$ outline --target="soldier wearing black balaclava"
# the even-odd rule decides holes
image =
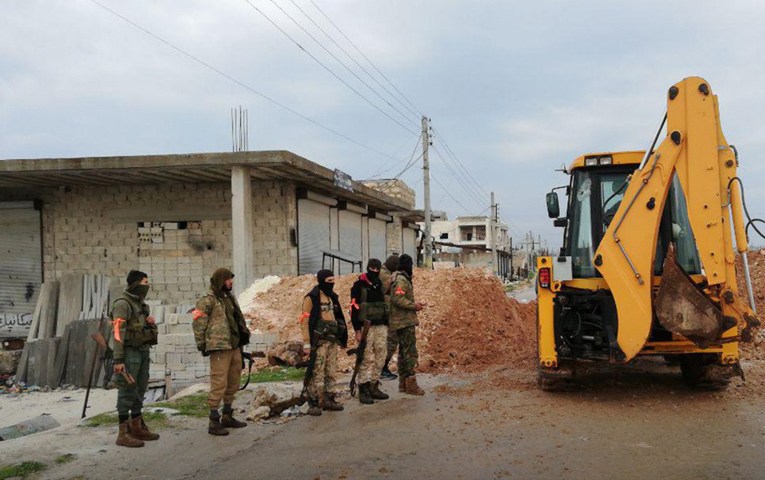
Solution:
[[[150,288],[147,274],[132,269],[127,276],[127,288],[111,303],[110,316],[112,320],[114,339],[113,357],[114,361],[114,371],[113,382],[118,386],[117,405],[119,425],[117,445],[129,447],[141,447],[147,441],[159,439],[159,435],[149,431],[142,416],[143,399],[148,386],[150,360],[149,355],[151,346],[157,344],[157,329],[154,317],[150,315],[150,311],[144,300]]]
[[[309,415],[321,415],[322,410],[336,411],[343,410],[343,406],[336,402],[333,389],[337,379],[337,362],[338,346],[347,347],[347,332],[344,315],[337,295],[334,291],[334,273],[329,270],[320,270],[317,274],[318,284],[305,296],[300,320],[304,343],[304,350],[310,351],[315,354],[313,371],[308,390],[309,398]]]
[[[358,397],[361,404],[370,404],[377,400],[384,400],[390,397],[380,390],[380,375],[386,358],[389,312],[380,275],[382,264],[379,259],[369,259],[366,273],[362,274],[353,285],[351,291],[351,318],[353,327],[356,333],[356,342],[361,342],[364,325],[368,322],[366,341],[358,374],[359,393]]]

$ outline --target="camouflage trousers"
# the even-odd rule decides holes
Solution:
[[[318,401],[323,395],[323,393],[330,393],[337,381],[338,359],[338,344],[329,341],[321,340],[318,345],[316,353],[316,358],[313,371],[313,375],[309,387],[308,392],[311,398]]]
[[[217,410],[222,399],[225,406],[232,404],[235,396],[239,389],[242,370],[242,362],[241,351],[237,348],[220,350],[210,352],[209,360],[210,362],[210,389],[207,402],[208,406],[211,410]]]
[[[396,351],[398,347],[398,334],[397,330],[391,329],[389,327],[387,338],[387,355],[385,360],[385,364],[389,363]]]
[[[129,386],[122,375],[114,375],[113,382],[118,386],[117,403],[117,411],[119,415],[140,414],[142,409],[144,397],[148,386],[150,361],[148,348],[135,348],[125,347],[124,352],[124,360],[125,370],[136,379],[134,384]]]
[[[358,383],[363,384],[369,382],[375,383],[379,380],[382,369],[384,365],[387,352],[387,347],[388,327],[385,325],[370,326],[367,334],[366,345],[358,375]]]
[[[418,363],[418,353],[416,345],[415,325],[397,330],[399,351],[398,358],[398,373],[401,379],[415,374],[415,368]]]

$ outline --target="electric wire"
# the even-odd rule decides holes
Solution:
[[[455,169],[446,159],[434,145],[433,150],[446,167],[449,172],[458,182],[468,196],[478,204],[481,206],[485,205],[485,200],[469,185]]]
[[[471,181],[475,188],[486,197],[488,194],[480,183],[476,180],[465,166],[461,160],[459,159],[451,148],[446,140],[440,132],[433,127],[433,131],[435,135],[441,142],[443,144],[446,151],[451,157],[454,160],[455,164],[459,166],[468,180]]]
[[[404,103],[399,99],[382,83],[362,65],[320,25],[294,0],[289,0],[304,16],[350,60],[373,81],[392,98],[396,101],[411,113],[417,117],[418,113],[412,110]],[[333,55],[334,58],[344,65],[346,69],[350,72],[382,100],[404,118],[409,120],[409,117],[392,104],[372,87],[359,77],[349,68],[342,62]]]
[[[414,110],[414,113],[420,116],[425,116],[420,111],[408,98],[390,80],[359,48],[329,17],[313,0],[310,0],[313,5],[321,14],[349,43],[372,67]]]
[[[442,189],[458,206],[462,208],[467,215],[471,215],[470,210],[466,207],[456,198],[449,191],[438,179],[431,171],[431,177]]]
[[[423,153],[421,153],[421,154],[412,160],[410,162],[401,172],[394,177],[394,179],[397,179],[411,168],[416,162],[418,160],[423,157]]]
[[[407,166],[412,160],[420,143],[422,134],[421,133],[418,137],[411,154],[408,160],[402,160],[384,168],[380,170],[368,177],[368,179],[374,179],[381,176],[383,174],[392,170],[397,167],[402,163],[406,163]]]
[[[409,128],[386,112],[347,82],[319,59],[311,53],[296,40],[264,12],[249,0],[242,0],[248,5],[262,16],[301,50],[317,63],[331,75],[343,84],[362,99],[389,119],[407,131],[412,132]],[[283,9],[274,2],[274,4],[290,18],[291,18]]]
[[[89,0],[94,4],[146,34],[199,64],[247,90],[274,105],[320,128],[356,145],[379,155],[396,161],[400,160],[386,153],[358,141],[305,115],[257,90],[227,73],[186,51],[108,7],[96,0]]]

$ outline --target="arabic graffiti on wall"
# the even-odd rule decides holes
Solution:
[[[0,338],[23,337],[27,336],[30,330],[32,322],[32,312],[28,313],[0,313]]]

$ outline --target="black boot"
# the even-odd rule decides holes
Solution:
[[[372,399],[377,400],[385,400],[389,398],[389,395],[383,392],[379,389],[380,383],[379,381],[373,383],[369,382],[369,390]]]
[[[212,435],[219,436],[225,436],[229,434],[228,430],[221,425],[219,413],[217,411],[211,411],[209,419],[208,433]]]
[[[345,409],[341,404],[337,403],[334,397],[334,394],[328,393],[325,392],[323,397],[322,410],[333,411],[341,411]]]
[[[366,382],[359,385],[358,397],[361,404],[373,404],[374,402],[370,390],[370,383]]]
[[[313,416],[321,416],[322,414],[322,409],[318,401],[317,401],[313,399],[309,399],[308,401],[309,407],[307,414]]]
[[[384,380],[393,380],[395,379],[399,376],[393,373],[392,373],[386,365],[383,369],[381,373],[381,379]]]

